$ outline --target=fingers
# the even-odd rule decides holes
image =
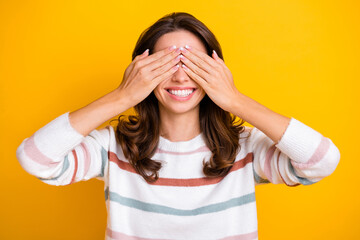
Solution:
[[[218,67],[218,63],[213,59],[205,53],[198,50],[197,49],[186,46],[185,48],[181,48],[181,50],[182,54],[188,58],[197,65],[201,67],[206,71],[209,73],[212,73],[214,68]]]
[[[147,77],[148,78],[152,78],[151,74],[153,70],[162,66],[175,58],[180,54],[180,50],[175,48],[177,47],[175,46],[171,46],[173,47],[166,48],[151,55],[143,58],[141,58],[141,54],[138,59],[134,60],[131,67],[131,73],[133,76],[137,74],[140,74]]]
[[[129,75],[138,79],[144,79],[149,81],[153,81],[157,84],[166,79],[178,70],[179,66],[176,66],[180,61],[184,63],[183,69],[192,79],[201,85],[209,83],[214,79],[226,72],[223,66],[224,64],[222,60],[218,56],[215,51],[212,53],[212,57],[201,51],[187,46],[179,48],[173,46],[159,51],[149,56],[149,50],[147,50],[142,54],[137,56],[126,71],[129,72]]]
[[[216,62],[217,61],[219,63],[224,67],[226,67],[226,66],[223,60],[220,58],[215,50],[213,50],[212,56]]]
[[[182,67],[186,73],[187,73],[189,77],[195,81],[197,83],[206,91],[206,88],[207,84],[206,80],[201,77],[195,73],[192,69],[188,68],[186,65],[182,64]]]
[[[208,82],[212,80],[213,79],[219,78],[219,76],[225,73],[227,76],[229,71],[226,66],[223,62],[214,51],[212,55],[214,57],[212,58],[205,53],[198,50],[197,49],[186,46],[186,47],[181,49],[183,55],[187,57],[181,60],[192,70],[199,75]],[[198,67],[198,69],[192,65],[189,62],[195,63],[193,64]],[[202,71],[198,70],[201,69],[207,72],[205,75]],[[191,61],[187,61],[187,59],[189,60]]]
[[[185,46],[187,47],[180,49],[182,50],[182,54],[187,57],[190,62],[193,62],[195,65],[204,70],[210,75],[210,77],[204,74],[201,74],[201,72],[191,66],[189,63],[185,62],[186,58],[181,60],[186,64],[186,65],[196,73],[198,74],[208,82],[209,82],[209,80],[218,78],[221,75],[225,74],[228,78],[232,78],[232,76],[231,72],[227,67],[224,62],[217,54],[215,50],[213,50],[212,57],[212,58],[205,53],[194,48],[192,48],[188,46]]]
[[[146,66],[150,64],[150,63],[157,62],[160,60],[163,62],[165,61],[161,59],[165,56],[167,57],[167,59],[172,56],[174,57],[180,54],[180,50],[175,47],[177,46],[171,46],[171,47],[161,50],[145,58],[137,60],[134,63],[134,65],[138,67],[138,68]],[[155,66],[156,68],[156,65]]]
[[[145,66],[147,68],[149,68],[149,70],[154,72],[159,68],[165,67],[166,69],[165,65],[169,63],[173,63],[173,65],[174,65],[180,61],[179,54],[180,56],[180,50],[179,48],[174,51],[173,51],[166,55],[164,55],[156,60],[153,61]]]
[[[147,49],[141,54],[136,56],[134,60],[132,61],[137,61],[144,58],[149,55],[149,49]]]
[[[126,69],[124,75],[125,78],[127,78],[134,68],[134,66],[135,62],[136,62],[147,57],[149,54],[149,49],[147,49],[141,54],[136,56],[132,62]]]
[[[223,71],[227,76],[228,78],[232,78],[232,76],[231,72],[227,66],[226,66],[224,62],[218,55],[214,49],[212,55],[212,56],[215,60],[216,61],[222,65],[224,71]]]
[[[184,64],[184,66],[188,68],[194,73],[206,81],[209,80],[212,76],[212,74],[210,74],[202,68],[197,65],[193,62],[188,59],[184,56],[183,57],[182,55],[181,60]]]
[[[158,76],[163,74],[180,62],[182,56],[179,55],[175,58],[167,59],[163,58],[168,62],[166,63],[160,67],[159,67],[154,70],[153,70],[151,74],[155,77],[154,78],[158,77]]]
[[[169,69],[160,75],[159,75],[153,79],[153,82],[156,87],[159,83],[160,83],[165,80],[172,75],[179,69],[180,65],[180,64],[175,65],[177,66],[173,66]]]

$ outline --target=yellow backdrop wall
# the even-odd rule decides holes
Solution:
[[[275,111],[296,118],[330,138],[340,148],[341,158],[340,163],[334,174],[314,185],[291,188],[284,185],[267,185],[257,187],[256,197],[258,206],[259,236],[260,240],[285,239],[360,239],[358,224],[360,219],[359,192],[356,181],[360,164],[357,154],[360,131],[357,122],[360,116],[359,106],[360,48],[360,2],[355,0],[318,1],[306,0],[273,0],[251,1],[241,0],[225,1],[217,0],[195,1],[144,1],[96,1],[74,0],[68,1],[24,0],[2,1],[0,3],[0,159],[1,163],[0,172],[0,239],[32,239],[36,240],[57,239],[104,239],[106,215],[102,182],[94,179],[62,187],[46,185],[24,171],[16,160],[15,152],[22,140],[59,115],[79,108],[104,95],[119,85],[124,71],[131,59],[131,53],[138,37],[143,30],[165,14],[176,11],[189,12],[202,21],[213,31],[222,45],[226,64],[232,71],[237,86],[240,91]]]

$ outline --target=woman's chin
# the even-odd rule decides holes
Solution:
[[[174,114],[186,114],[193,111],[198,113],[198,105],[196,106],[186,106],[186,104],[175,104],[178,106],[162,106],[160,109],[166,112]]]

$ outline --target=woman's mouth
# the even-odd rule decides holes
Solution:
[[[179,101],[185,101],[190,99],[196,90],[196,88],[189,88],[185,89],[166,89],[166,90],[169,94],[172,99]]]
[[[192,94],[195,90],[194,87],[193,89],[177,90],[167,89],[168,92],[173,95],[180,97],[186,97]]]

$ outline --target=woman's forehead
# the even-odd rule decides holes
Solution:
[[[156,43],[154,47],[153,52],[156,52],[174,45],[178,47],[185,47],[185,45],[187,45],[204,52],[206,53],[207,51],[204,45],[200,39],[194,34],[188,31],[184,30],[180,30],[168,33],[167,33],[161,36]]]

